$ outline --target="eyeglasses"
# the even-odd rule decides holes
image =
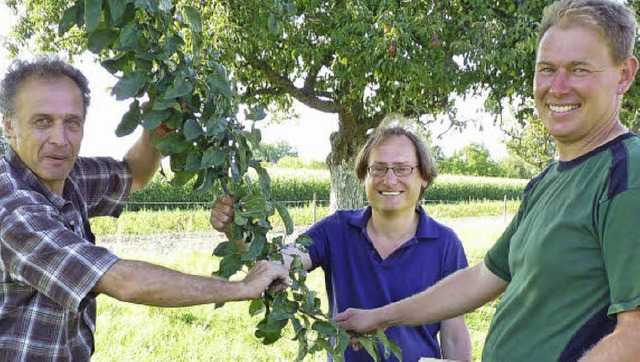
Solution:
[[[412,172],[418,166],[399,165],[390,167],[377,165],[375,166],[369,166],[367,169],[369,173],[372,177],[381,177],[385,176],[389,169],[393,170],[394,174],[398,177],[404,177],[409,176]]]

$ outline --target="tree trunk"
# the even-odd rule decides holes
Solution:
[[[331,212],[341,209],[357,209],[363,207],[364,201],[363,185],[356,176],[354,170],[356,155],[349,159],[345,160],[339,164],[335,165],[329,165],[331,179],[330,206]]]
[[[363,118],[361,110],[357,107],[353,108],[346,106],[338,114],[339,130],[331,135],[331,151],[327,159],[327,163],[330,173],[331,181],[330,204],[332,212],[341,209],[354,209],[361,208],[364,204],[364,192],[362,184],[355,174],[355,161],[367,138],[366,132],[369,128],[377,126],[381,117]]]

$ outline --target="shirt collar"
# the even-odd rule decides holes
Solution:
[[[66,202],[64,198],[45,187],[35,173],[25,165],[17,153],[9,146],[5,156],[12,168],[16,170],[16,174],[33,190],[43,195],[58,208],[62,208]],[[65,182],[65,191],[67,188],[67,182]]]
[[[416,239],[423,240],[435,239],[439,237],[439,229],[436,224],[436,221],[427,215],[423,207],[419,206],[416,211],[419,215],[419,222],[416,234]],[[355,227],[362,229],[366,228],[367,222],[371,218],[372,212],[371,206],[367,206],[367,207],[357,211],[349,216],[347,223]]]

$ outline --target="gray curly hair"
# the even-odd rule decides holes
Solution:
[[[4,78],[0,84],[0,114],[14,122],[16,111],[15,97],[23,83],[30,78],[49,79],[54,79],[66,76],[73,80],[80,90],[82,94],[83,102],[83,117],[86,117],[87,112],[90,102],[90,91],[87,78],[77,69],[66,62],[55,56],[42,55],[33,60],[17,60],[12,63]]]

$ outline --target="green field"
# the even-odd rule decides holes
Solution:
[[[260,317],[250,318],[248,311],[249,302],[229,303],[217,309],[212,305],[185,308],[165,309],[123,303],[106,296],[99,296],[95,361],[292,361],[297,353],[297,342],[285,337],[272,345],[264,346],[252,335]],[[471,265],[478,262],[506,226],[509,217],[499,216],[505,206],[501,203],[481,203],[477,204],[449,205],[427,207],[429,213],[454,229],[463,241]],[[96,227],[97,234],[104,237],[111,234],[147,233],[209,231],[207,210],[202,210],[186,218],[181,212],[165,214],[159,213],[125,213],[121,219],[109,227],[111,220],[98,220]],[[217,268],[217,261],[211,256],[211,249],[199,251],[184,251],[191,248],[181,248],[180,241],[176,240],[172,250],[161,246],[154,250],[137,250],[133,248],[119,248],[117,244],[102,244],[111,248],[121,257],[149,261],[189,273],[207,275]],[[483,343],[495,306],[490,304],[466,316],[472,339],[474,360],[479,360]],[[324,292],[322,270],[316,270],[310,274],[308,284],[320,294],[326,309],[326,296]],[[326,361],[326,355],[319,353],[305,359],[311,361]],[[472,217],[484,213],[488,210],[497,210],[498,216]],[[511,214],[517,205],[507,205]],[[294,219],[304,218],[293,211]],[[170,228],[174,225],[181,225],[181,230]],[[452,219],[442,215],[456,215]],[[284,333],[290,337],[293,333]]]

